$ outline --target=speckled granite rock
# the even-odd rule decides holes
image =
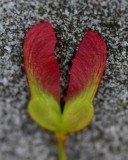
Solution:
[[[56,53],[55,53],[59,62],[61,71],[61,80],[62,92],[64,93],[66,86],[67,86],[70,63],[84,33],[90,28],[99,32],[105,38],[107,45],[108,55],[106,71],[94,102],[95,104],[95,116],[92,123],[89,128],[79,133],[70,136],[67,142],[67,153],[70,160],[128,160],[128,0],[108,0],[104,1],[98,0],[48,0],[1,0],[0,3],[0,160],[57,160],[56,153],[57,148],[52,134],[41,129],[32,122],[27,113],[27,105],[29,98],[29,92],[26,81],[23,66],[23,52],[22,54],[23,41],[25,34],[31,26],[43,20],[51,21],[56,31],[58,39],[60,39],[60,45],[57,45]]]

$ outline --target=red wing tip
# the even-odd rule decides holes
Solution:
[[[105,49],[105,56],[106,54],[106,43],[101,34],[95,31],[90,29],[90,30],[86,32],[84,37],[91,39],[89,38],[92,37],[90,38],[94,40],[95,38],[95,41],[99,41],[100,47],[101,45],[104,51]],[[105,59],[106,59],[106,58],[105,57]]]
[[[87,35],[90,36],[95,36],[100,37],[104,42],[104,40],[99,32],[95,31],[91,29],[89,30],[85,33],[86,37]]]
[[[40,26],[45,25],[52,26],[50,22],[46,21],[43,21],[39,22],[40,23],[33,25],[36,26]]]
[[[34,24],[27,30],[29,31],[33,29],[34,28],[38,28],[39,27],[40,28],[44,26],[50,27],[53,28],[51,23],[47,21],[42,21],[36,24]]]
[[[25,36],[24,41],[24,45],[26,41],[28,41],[29,38],[30,40],[30,35],[34,34],[34,33],[38,32],[44,27],[48,28],[46,29],[49,30],[47,29],[53,30],[54,33],[54,30],[51,23],[47,21],[42,21],[39,23],[35,24],[30,28],[28,30]],[[26,46],[22,47],[25,48],[25,47]]]

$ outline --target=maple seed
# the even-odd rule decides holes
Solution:
[[[24,55],[24,65],[28,83],[31,95],[30,100],[28,106],[28,112],[32,119],[41,127],[54,132],[58,143],[59,159],[62,160],[66,160],[65,147],[64,149],[65,144],[64,143],[69,133],[76,132],[81,130],[85,128],[90,124],[94,114],[93,100],[103,75],[106,63],[106,45],[104,41],[100,35],[94,31],[91,30],[86,33],[83,38],[72,62],[72,66],[70,72],[70,76],[69,83],[66,95],[64,99],[60,99],[60,76],[59,67],[56,59],[54,54],[56,42],[56,37],[52,25],[48,22],[42,22],[37,24],[30,29],[26,35],[24,42],[24,49],[23,47]]]

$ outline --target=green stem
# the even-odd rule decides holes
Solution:
[[[66,139],[67,135],[61,132],[57,132],[56,131],[55,136],[57,140],[58,146],[58,152],[59,160],[66,160],[67,158],[66,157],[65,144]]]
[[[62,141],[59,141],[58,144],[58,148],[59,160],[66,160],[66,156],[65,149],[64,145]]]

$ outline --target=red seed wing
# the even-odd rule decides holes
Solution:
[[[28,83],[32,80],[28,78],[30,72],[32,77],[36,78],[36,80],[40,88],[46,91],[55,97],[55,99],[59,100],[60,98],[60,77],[58,64],[55,58],[54,53],[56,43],[56,39],[54,31],[50,23],[46,22],[42,22],[32,27],[28,32],[25,38],[24,45],[24,58],[25,70],[27,75],[28,81]],[[31,90],[31,85],[30,88]]]
[[[92,31],[88,31],[85,35],[81,43],[73,61],[71,70],[70,75],[70,80],[67,95],[67,100],[71,99],[71,98],[80,94],[81,92],[86,91],[86,89],[90,86],[94,86],[93,82],[94,84],[95,82],[95,88],[93,92],[92,97],[91,99],[93,100],[95,94],[99,83],[101,79],[105,68],[106,60],[106,45],[104,41],[101,36],[99,36],[96,32]],[[89,91],[87,92],[91,92],[93,91]]]

